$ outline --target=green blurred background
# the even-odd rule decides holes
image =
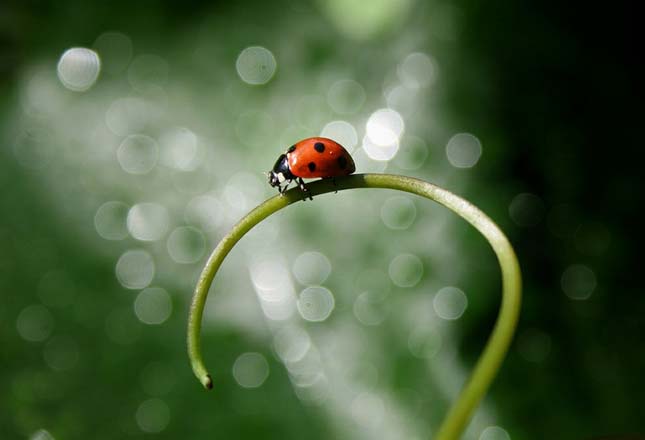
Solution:
[[[328,195],[289,208],[259,225],[230,254],[214,283],[205,314],[203,341],[205,360],[214,375],[214,391],[206,393],[190,371],[185,344],[186,313],[196,279],[212,247],[245,212],[274,193],[263,175],[286,147],[303,138],[321,134],[339,140],[354,154],[359,172],[386,172],[420,177],[466,197],[497,221],[516,247],[525,279],[523,310],[516,339],[498,377],[463,438],[483,440],[588,438],[645,431],[642,413],[645,326],[637,211],[641,200],[642,120],[636,109],[636,13],[616,2],[597,10],[585,3],[388,0],[345,0],[249,2],[3,1],[0,12],[0,439],[98,438],[429,439],[478,356],[493,325],[499,301],[500,277],[493,252],[477,233],[445,209],[415,197],[388,191],[361,190]]]

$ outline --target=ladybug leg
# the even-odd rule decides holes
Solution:
[[[335,186],[337,186],[337,183],[335,177],[332,177],[332,184]],[[338,190],[336,190],[335,193],[336,195],[338,192]]]
[[[280,187],[280,185],[278,185],[280,194],[283,195],[284,195],[288,188],[292,180],[287,180],[289,181],[286,181],[284,188]]]
[[[297,182],[301,190],[303,191],[304,195],[303,201],[307,199],[307,197],[311,200],[313,200],[313,198],[309,190],[305,185],[304,180],[303,182],[302,178],[298,178]]]

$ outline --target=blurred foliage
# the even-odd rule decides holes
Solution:
[[[487,427],[501,426],[512,439],[580,438],[645,431],[637,399],[645,393],[642,375],[645,302],[640,278],[639,217],[642,153],[635,88],[638,81],[635,13],[619,2],[596,9],[588,4],[549,2],[456,2],[323,0],[316,2],[11,2],[0,3],[0,347],[0,438],[96,438],[233,436],[237,438],[428,438],[480,352],[496,316],[500,280],[493,254],[480,236],[436,205],[361,191],[322,197],[269,220],[243,241],[224,264],[213,289],[205,317],[204,352],[214,374],[215,390],[206,394],[191,373],[185,353],[185,322],[191,291],[208,252],[227,229],[249,209],[274,192],[261,175],[294,140],[320,134],[328,122],[341,119],[355,128],[358,171],[382,171],[411,175],[445,186],[471,200],[497,221],[516,246],[525,279],[523,314],[514,347],[465,438],[505,438]],[[326,256],[332,269],[322,283],[334,295],[335,307],[325,322],[307,322],[296,313],[285,321],[269,319],[258,297],[268,266],[294,296],[307,287],[295,268],[298,257],[311,250]],[[167,290],[173,310],[161,325],[148,325],[134,307],[141,288],[128,289],[116,273],[117,261],[130,249],[144,250],[156,265],[151,285]],[[397,110],[406,123],[398,155],[388,162],[373,161],[361,146],[370,115],[386,106]],[[57,60],[70,47],[94,47],[104,62],[97,82],[86,93],[66,90],[56,76]],[[275,347],[285,328],[308,335],[313,367],[325,380],[309,387]],[[263,46],[276,57],[277,71],[265,85],[247,85],[236,72],[237,57],[248,46]],[[126,173],[118,152],[130,134],[142,134],[157,144],[160,158],[143,174]],[[125,228],[125,218],[108,218],[109,241],[95,227],[97,212],[108,201],[119,201],[125,209],[152,202],[155,214]],[[445,151],[452,136],[460,132],[473,133],[482,144],[482,156],[473,168],[454,168]],[[267,360],[269,375],[259,388],[243,388],[232,373],[237,358],[247,352],[259,353]],[[469,306],[457,321],[438,318],[432,299],[447,285],[465,291]],[[426,54],[436,70],[430,85],[409,88],[404,62],[413,53]],[[132,47],[121,69],[96,40],[110,30],[123,34]],[[332,86],[344,80],[360,86],[338,103],[329,102]],[[195,135],[195,150],[173,149],[184,130]],[[175,247],[169,237],[186,225],[192,235]],[[410,262],[398,273],[393,262],[402,254]],[[139,239],[155,229],[160,237]]]

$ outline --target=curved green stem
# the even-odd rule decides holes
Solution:
[[[307,185],[312,195],[317,196],[325,193],[358,188],[382,188],[398,190],[419,195],[435,201],[449,208],[470,223],[488,240],[498,259],[502,275],[502,301],[497,321],[482,354],[475,366],[472,374],[445,418],[436,436],[438,440],[457,439],[464,430],[473,411],[485,394],[500,366],[511,342],[520,311],[521,291],[521,277],[517,258],[507,238],[492,220],[469,202],[446,190],[424,181],[408,177],[382,174],[364,174],[338,178],[335,183],[328,179],[320,180]],[[212,388],[212,380],[203,363],[200,345],[201,322],[205,303],[211,283],[223,260],[237,242],[252,228],[261,221],[277,211],[295,202],[302,200],[302,192],[296,187],[281,196],[276,196],[266,201],[247,214],[220,242],[209,258],[198,281],[192,301],[188,323],[188,351],[194,373],[207,389]]]

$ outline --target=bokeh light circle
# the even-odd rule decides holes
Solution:
[[[293,271],[294,275],[299,282],[304,285],[321,285],[327,278],[331,271],[331,265],[327,257],[323,254],[319,252],[309,251],[299,255],[294,262],[293,267]]]
[[[417,52],[409,55],[400,63],[397,69],[397,74],[402,83],[408,88],[413,89],[417,89],[429,86],[436,80],[436,64],[427,54]]]
[[[446,155],[450,164],[457,168],[470,168],[476,165],[482,154],[482,145],[478,138],[469,133],[457,133],[448,142],[446,146]]]
[[[190,130],[183,127],[174,127],[164,132],[159,138],[160,154],[160,163],[168,167],[184,171],[190,171],[195,169],[199,164],[197,159],[198,147],[198,137]]]
[[[176,263],[189,264],[198,261],[203,255],[205,251],[205,238],[201,231],[193,227],[185,226],[181,226],[173,230],[169,236],[167,242],[167,249],[170,256]]]
[[[371,114],[366,124],[366,135],[373,144],[377,146],[384,147],[390,146],[394,144],[398,144],[400,138],[404,130],[405,125],[403,119],[399,113],[392,109],[388,108],[382,108]]]
[[[70,48],[63,53],[59,60],[57,67],[57,73],[60,80],[63,85],[70,90],[80,92],[88,90],[97,80],[101,67],[101,63],[98,55],[95,51],[85,48]]]
[[[378,292],[376,294],[369,291],[365,291],[360,294],[355,301],[353,307],[353,313],[356,318],[361,324],[369,326],[376,326],[382,323],[386,319],[389,310],[386,303]]]
[[[232,373],[234,378],[239,385],[245,388],[257,388],[261,386],[269,376],[269,366],[267,361],[262,354],[254,352],[247,352],[239,356],[235,361],[232,368]]]
[[[333,121],[325,125],[320,135],[320,136],[332,139],[343,146],[350,152],[355,148],[358,142],[358,136],[354,126],[345,121]]]
[[[158,146],[156,141],[152,138],[148,136],[139,134],[134,134],[126,137],[120,145],[117,151],[117,159],[122,169],[128,173],[140,175],[149,173],[155,167],[158,157]]]
[[[47,430],[43,429],[40,429],[35,432],[29,437],[29,440],[55,440],[55,439]]]
[[[363,139],[362,149],[369,158],[375,161],[384,162],[388,161],[395,157],[399,149],[399,143],[396,139],[392,144],[386,145],[379,145],[375,143],[366,135]],[[358,166],[361,162],[361,157],[355,154],[354,158],[358,168],[362,168]],[[378,172],[374,170],[369,170],[369,172]],[[385,164],[383,168],[384,170]]]
[[[98,234],[103,238],[107,240],[124,240],[128,235],[127,225],[126,221],[129,208],[125,203],[117,201],[108,201],[101,205],[96,212],[94,219],[95,228]]]
[[[405,253],[398,255],[390,262],[388,270],[389,276],[394,284],[400,287],[413,287],[420,281],[423,274],[423,263],[416,255]]]
[[[260,85],[265,84],[271,80],[276,70],[277,64],[274,56],[270,50],[260,46],[252,46],[244,49],[237,58],[236,65],[236,69],[239,76],[244,82],[254,85]]]
[[[311,346],[311,340],[307,332],[301,328],[293,326],[285,326],[274,336],[274,349],[283,362],[296,362],[300,360],[304,357]]]
[[[463,291],[455,287],[449,286],[439,290],[433,299],[433,307],[438,317],[447,320],[455,320],[460,318],[466,310],[468,303],[467,297]]]
[[[128,230],[135,239],[143,241],[155,241],[161,239],[166,233],[169,227],[170,220],[166,208],[159,204],[148,202],[142,202],[131,207],[128,213],[126,222]]]
[[[155,265],[152,256],[146,251],[139,249],[125,251],[118,260],[116,266],[116,276],[121,285],[129,289],[142,289],[148,286],[151,282],[155,273]]]
[[[256,289],[259,297],[265,302],[277,303],[280,309],[293,293],[293,288],[286,265],[282,261],[269,259],[264,259],[251,263],[250,270],[251,280]]]
[[[319,286],[313,286],[305,289],[301,292],[297,302],[297,307],[299,312],[303,319],[314,322],[318,322],[326,320],[330,315],[334,307],[335,301],[331,292],[326,288]]]
[[[511,440],[510,436],[506,430],[498,426],[487,426],[482,432],[478,440]]]
[[[47,308],[39,304],[26,306],[19,314],[16,321],[16,327],[18,332],[23,339],[32,342],[38,342],[46,340],[52,332],[54,327],[54,318]]]
[[[359,40],[365,40],[379,36],[389,31],[391,32],[405,22],[405,17],[412,4],[411,0],[371,0],[368,8],[363,0],[328,0],[321,3],[322,10],[327,16],[329,24],[332,28],[329,32],[337,31],[347,37]]]
[[[435,356],[440,351],[442,344],[442,339],[441,335],[437,330],[433,329],[418,328],[411,332],[408,339],[408,347],[411,353],[416,357],[424,359],[429,359]]]
[[[140,404],[136,411],[135,417],[138,425],[141,430],[147,433],[158,433],[164,430],[167,426],[170,420],[170,410],[167,404],[162,400],[157,398],[153,398],[145,401]]]
[[[403,230],[409,228],[415,220],[416,214],[416,208],[413,202],[409,197],[403,196],[392,196],[383,203],[380,214],[383,222],[388,228],[396,230]]]
[[[170,296],[165,289],[158,287],[148,287],[138,294],[134,303],[134,308],[135,314],[140,321],[146,324],[153,325],[163,324],[170,316],[172,311],[172,301]]]

